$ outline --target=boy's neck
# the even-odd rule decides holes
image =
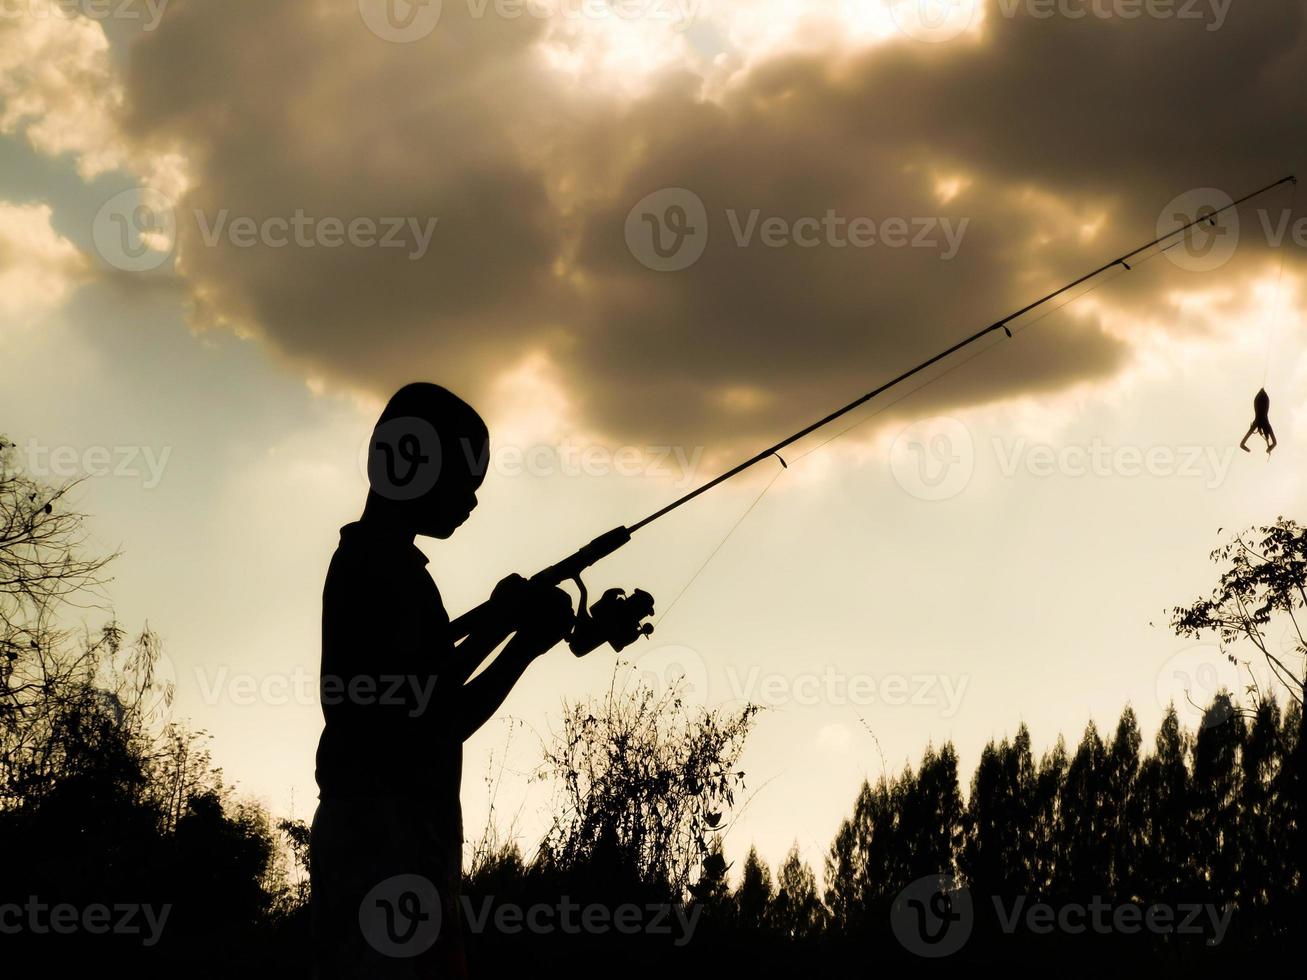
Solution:
[[[412,544],[416,536],[416,531],[410,526],[396,519],[394,514],[378,504],[375,498],[369,498],[359,522],[372,536]]]

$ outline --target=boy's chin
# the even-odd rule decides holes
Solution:
[[[451,537],[465,521],[466,517],[455,520],[442,520],[431,524],[421,531],[422,535],[443,540]]]

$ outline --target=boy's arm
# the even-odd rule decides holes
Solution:
[[[441,679],[450,686],[462,686],[481,664],[513,631],[513,626],[508,623],[497,623],[493,627],[477,631],[463,638],[461,643],[456,644],[452,656],[441,670]]]
[[[492,592],[490,599],[493,614],[478,621],[470,632],[462,632],[450,638],[455,644],[453,654],[441,667],[441,679],[450,687],[460,687],[471,677],[486,658],[510,635],[518,629],[531,585],[522,576],[513,574],[500,581]]]
[[[466,740],[497,712],[530,663],[555,646],[570,630],[574,617],[570,597],[559,588],[538,589],[530,598],[522,618],[529,624],[517,632],[493,663],[474,679],[464,684],[455,695],[454,706],[457,716],[457,727],[462,739]],[[502,641],[502,637],[491,646],[492,651]],[[475,639],[470,636],[465,644]]]
[[[519,634],[487,668],[473,680],[463,685],[457,700],[457,729],[462,740],[466,740],[494,716],[526,669],[535,659],[557,643],[557,638],[545,646],[535,638]]]

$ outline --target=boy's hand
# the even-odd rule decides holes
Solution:
[[[498,583],[493,590],[490,599],[491,604],[495,607],[497,616],[502,623],[511,630],[518,629],[521,620],[520,613],[526,603],[526,594],[531,584],[521,575],[515,573],[507,576]]]
[[[571,597],[563,589],[533,582],[515,574],[502,579],[492,592],[491,601],[499,606],[504,625],[529,638],[530,645],[542,652],[550,648],[566,636],[573,626],[575,618]]]

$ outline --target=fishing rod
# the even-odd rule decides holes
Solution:
[[[617,651],[653,631],[653,625],[641,621],[653,614],[653,597],[638,588],[628,595],[622,589],[610,589],[587,611],[587,592],[580,573],[629,543],[635,533],[759,463],[775,457],[784,465],[780,452],[802,438],[826,426],[931,367],[1000,330],[1012,339],[1011,322],[1118,266],[1131,271],[1130,262],[1147,251],[1206,222],[1215,228],[1218,216],[1287,183],[1298,184],[1296,176],[1290,175],[1196,219],[1107,263],[993,323],[751,457],[630,526],[620,526],[602,534],[567,557],[532,576],[532,581],[555,586],[571,580],[580,588],[580,598],[576,622],[568,642],[574,654],[582,657],[607,642]],[[456,642],[476,630],[495,614],[490,600],[451,622]]]

